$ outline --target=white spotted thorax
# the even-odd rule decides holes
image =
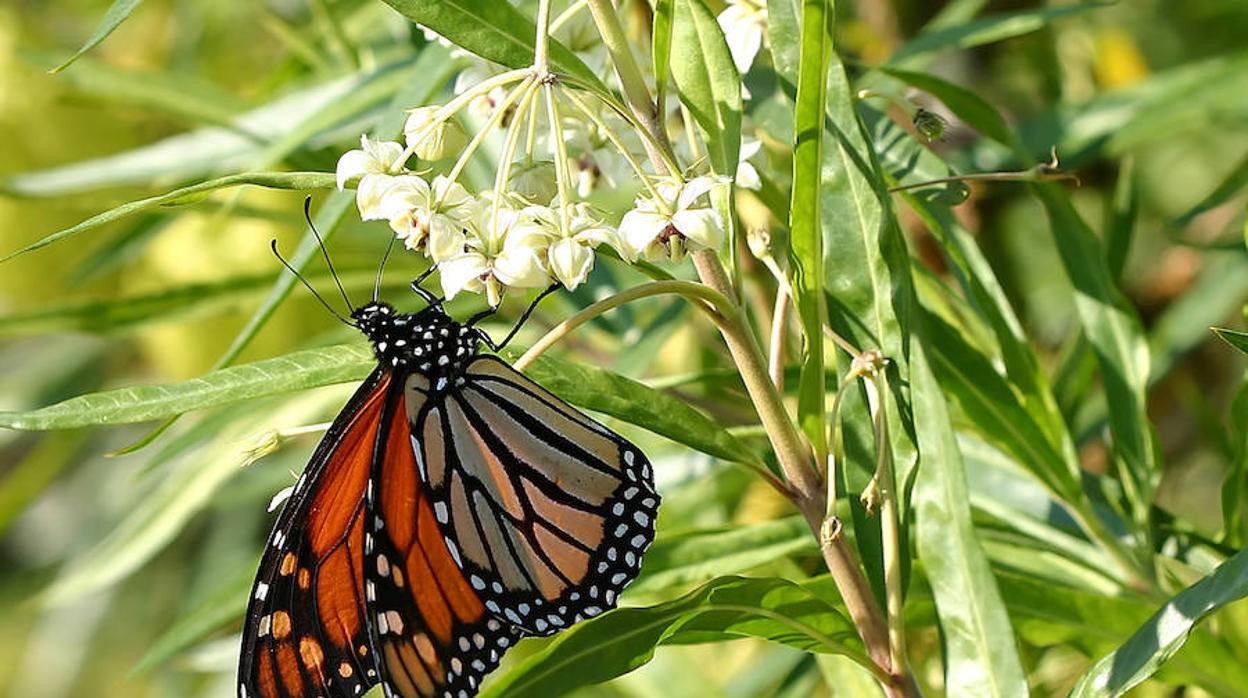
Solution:
[[[404,368],[432,380],[460,374],[467,362],[475,356],[483,338],[478,330],[458,323],[436,307],[430,307],[413,314],[400,313],[384,302],[372,302],[354,311],[352,316],[358,327],[368,338],[373,345],[376,357],[381,365],[392,368]]]

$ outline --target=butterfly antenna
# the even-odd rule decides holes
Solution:
[[[556,283],[550,286],[537,296],[524,312],[508,334],[502,341],[492,348],[496,351],[501,351],[516,335],[521,328],[530,317],[542,300],[560,288],[562,284]],[[491,310],[479,314],[469,321],[470,325],[494,312]]]
[[[312,221],[310,214],[310,208],[313,197],[309,196],[305,198],[304,206],[305,218],[311,231],[317,239],[332,276],[348,308],[351,309],[355,307],[351,302],[348,297],[331,260],[329,254],[322,237]]]
[[[343,317],[340,313],[333,309],[300,272],[299,272],[281,255],[277,248],[277,239],[271,240],[271,248],[273,253],[277,258],[312,294],[326,309],[329,312],[342,322],[350,326],[354,326],[356,324]]]
[[[381,283],[385,266],[392,251],[395,243],[395,238],[391,238],[379,266],[375,282],[373,298],[374,303],[378,301]]]

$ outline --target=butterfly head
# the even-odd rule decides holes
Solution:
[[[376,357],[383,366],[406,369],[430,376],[450,376],[476,354],[481,337],[474,328],[458,323],[437,306],[429,306],[414,314],[401,313],[385,302],[372,302],[353,311],[352,318],[355,324],[368,338],[373,345]]]

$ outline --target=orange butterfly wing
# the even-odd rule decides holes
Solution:
[[[366,620],[362,569],[366,490],[371,471],[373,450],[392,376],[380,369],[367,378],[324,437],[278,519],[263,556],[246,615],[239,673],[239,698],[301,698],[308,695],[347,698],[361,694],[378,681]]]
[[[548,635],[615,606],[620,591],[639,574],[642,555],[653,539],[659,496],[654,487],[652,466],[637,447],[537,385],[494,355],[473,358],[455,384],[436,394],[423,409],[407,411],[418,439],[412,441],[428,485],[436,519],[455,560],[491,615],[534,635]],[[408,377],[409,392],[421,377]]]
[[[405,396],[395,395],[388,413],[383,456],[374,460],[375,489],[371,492],[364,572],[368,613],[386,694],[404,698],[457,697],[475,694],[484,675],[496,667],[503,653],[522,636],[518,630],[487,614],[483,602],[465,579],[438,527],[431,502],[414,457],[413,440],[407,416],[409,410],[439,409],[427,403],[420,390],[409,389]],[[419,377],[411,377],[408,386],[422,382]]]

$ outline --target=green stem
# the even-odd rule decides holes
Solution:
[[[576,328],[612,309],[639,299],[656,295],[677,294],[693,300],[695,306],[706,312],[717,325],[725,322],[722,310],[732,308],[732,302],[720,293],[702,284],[686,281],[672,280],[650,282],[629,289],[592,304],[561,322],[550,330],[513,363],[514,368],[521,371],[552,346]]]
[[[888,394],[887,377],[882,369],[871,373],[868,385],[869,397],[874,393],[874,399],[869,399],[874,427],[877,456],[877,467],[875,477],[880,504],[880,519],[885,579],[887,615],[891,666],[895,674],[907,666],[904,627],[901,548],[893,453],[889,439],[886,404]]]
[[[510,106],[526,92],[532,84],[534,79],[530,71],[525,70],[528,75],[515,89],[510,92],[498,106],[485,125],[477,132],[461,154],[447,177],[449,182],[455,182],[462,173],[468,162],[483,141],[501,122]],[[449,186],[443,191],[450,191]]]
[[[542,85],[550,123],[552,156],[555,162],[556,180],[559,200],[561,233],[565,237],[570,234],[570,213],[571,197],[570,193],[571,175],[568,164],[569,160],[563,133],[561,118],[553,85],[549,82]]]
[[[647,150],[654,149],[651,158],[656,164],[673,160],[666,151],[670,151],[670,145],[663,147],[667,140],[654,103],[614,6],[611,0],[588,0],[588,5],[597,27],[614,65],[626,100],[633,113],[643,126],[645,131],[653,135],[658,144],[647,143]],[[678,169],[667,174],[678,174]]]
[[[537,15],[537,31],[535,41],[535,50],[533,67],[539,76],[547,73],[550,27],[550,18],[551,0],[540,0]]]
[[[540,87],[536,82],[528,82],[528,87],[520,101],[510,123],[496,176],[491,214],[491,228],[496,229],[499,208],[510,179],[510,174],[515,153],[519,141],[520,125]]]
[[[645,173],[640,164],[632,154],[627,150],[619,136],[572,91],[565,91],[565,96],[589,119],[598,127],[629,164],[645,187],[661,213],[669,217],[673,214],[667,203],[660,194],[649,176]]]
[[[526,68],[508,71],[488,79],[472,87],[435,112],[431,120],[422,130],[411,137],[408,145],[390,169],[398,169],[410,158],[416,148],[433,130],[466,106],[473,100],[496,88],[531,77],[533,69]]]

